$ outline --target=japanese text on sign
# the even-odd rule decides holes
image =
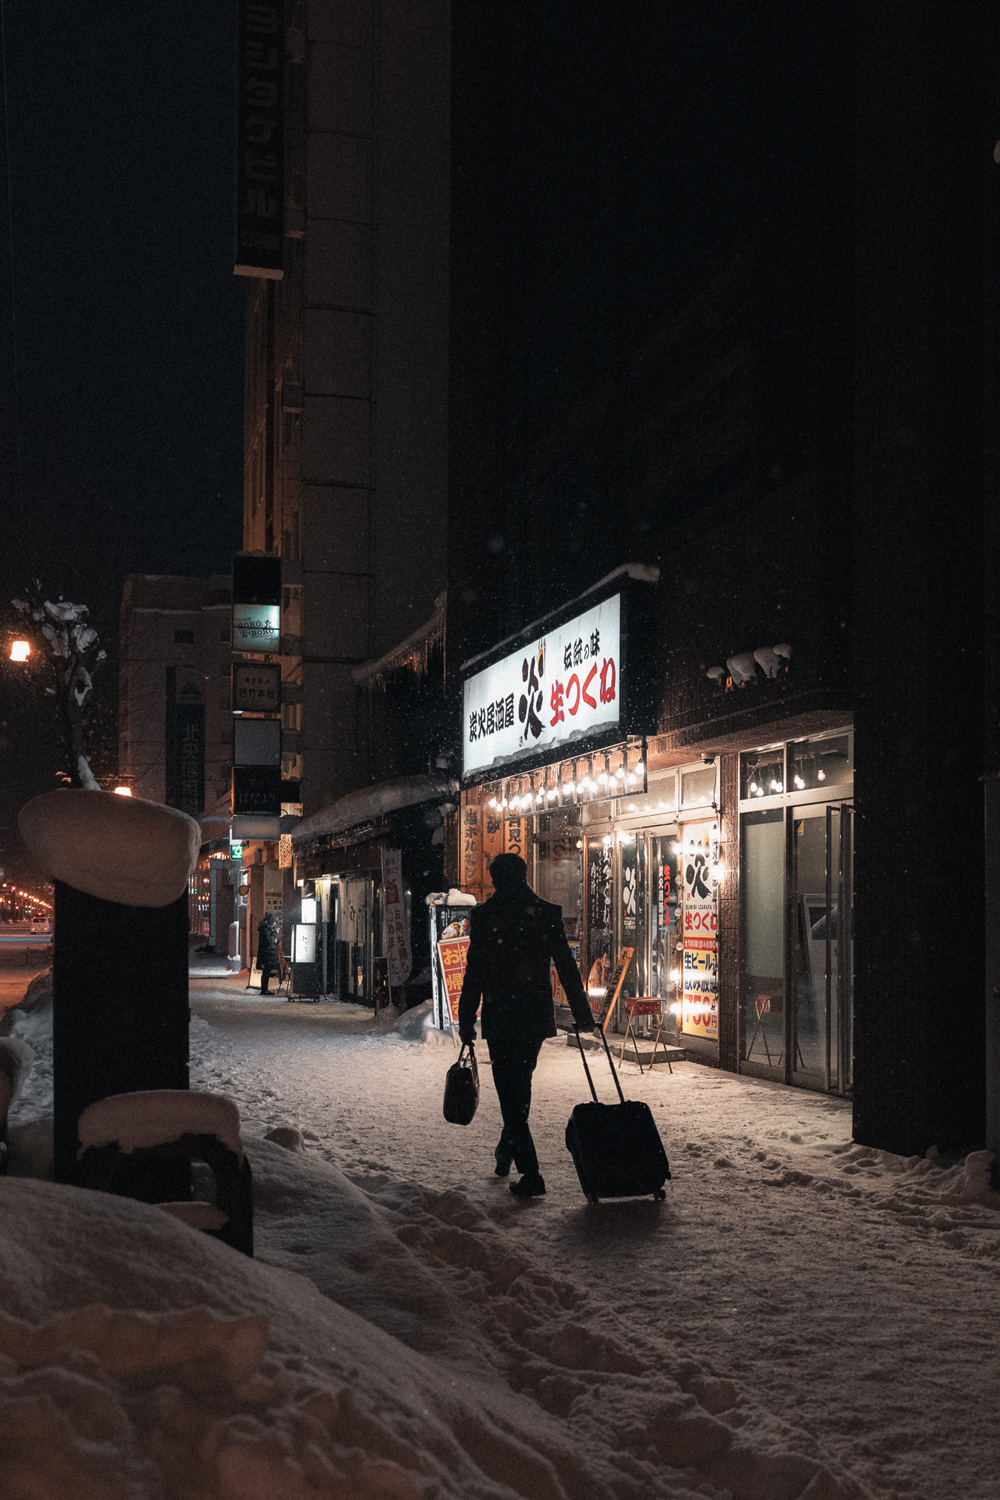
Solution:
[[[277,664],[253,663],[240,662],[233,665],[233,709],[240,712],[263,713],[279,713],[281,706],[281,670]]]
[[[466,968],[469,940],[466,935],[450,938],[441,938],[437,945],[443,983],[449,1006],[452,1022],[457,1025],[459,1001]]]
[[[383,903],[389,983],[393,987],[403,984],[409,976],[412,966],[412,960],[402,884],[401,850],[383,850],[381,855],[383,886]]]
[[[714,822],[685,825],[681,860],[682,1006],[681,1028],[683,1033],[713,1038],[718,1035],[718,892],[714,871],[718,861],[718,824]]]
[[[588,736],[598,730],[617,728],[620,721],[621,595],[615,595],[467,679],[463,689],[463,771],[465,775]]]

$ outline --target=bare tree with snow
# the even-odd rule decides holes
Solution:
[[[87,715],[93,687],[93,673],[107,657],[100,645],[98,631],[88,622],[89,606],[68,602],[60,594],[54,602],[45,598],[40,583],[36,580],[23,597],[12,599],[11,605],[21,618],[21,626],[35,654],[51,663],[53,685],[46,688],[45,692],[55,698],[67,761],[66,770],[72,785],[90,790],[100,790],[90,766],[87,753]]]

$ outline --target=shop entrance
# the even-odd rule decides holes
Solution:
[[[327,982],[339,999],[371,1004],[373,947],[372,937],[377,919],[375,882],[372,876],[367,874],[337,876],[333,882],[335,890],[333,962],[328,972]]]
[[[683,951],[682,918],[683,884],[682,831],[675,824],[656,828],[624,829],[586,837],[585,846],[587,875],[583,974],[591,999],[601,1002],[613,965],[624,946],[632,949],[634,955],[624,981],[618,1006],[605,1020],[607,1031],[625,1031],[624,1000],[637,996],[661,1001],[661,1013],[633,1018],[632,1031],[649,1038],[659,1031],[664,1040],[676,1041],[681,1027]]]
[[[768,808],[744,812],[741,817],[741,1070],[812,1088],[849,1094],[852,1082],[853,971],[852,948],[853,870],[853,804],[847,801]]]

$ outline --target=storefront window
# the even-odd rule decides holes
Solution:
[[[742,930],[740,983],[745,1061],[771,1067],[780,1067],[784,1052],[784,814],[783,808],[744,813],[741,818],[741,888]]]
[[[647,792],[621,798],[618,803],[618,814],[623,818],[661,814],[672,814],[676,808],[676,774],[670,771],[669,775],[649,781]]]
[[[740,796],[743,801],[778,795],[784,792],[784,746],[773,746],[745,753],[740,755]]]
[[[685,809],[704,805],[709,806],[714,802],[716,790],[716,771],[714,764],[681,772],[681,803]]]
[[[837,736],[795,742],[790,747],[790,792],[816,788],[842,787],[846,784],[853,785],[854,770],[853,755],[853,735],[846,733]]]
[[[579,944],[583,934],[583,878],[583,840],[574,834],[573,836],[536,842],[536,889],[541,898],[561,906],[567,936],[571,944]]]

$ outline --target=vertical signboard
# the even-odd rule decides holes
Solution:
[[[504,818],[503,839],[503,852],[515,854],[526,860],[527,834],[527,819],[516,814],[506,814]]]
[[[458,1006],[469,940],[469,906],[452,907],[438,905],[430,907],[433,1012],[435,1026],[443,1031],[449,1024],[457,1024]]]
[[[205,712],[201,688],[195,676],[173,666],[167,669],[167,706],[165,799],[168,805],[174,806],[196,818],[204,809],[205,734]]]
[[[489,867],[493,860],[504,851],[504,814],[497,808],[491,808],[487,806],[483,811],[483,899],[487,898],[494,891],[489,874]]]
[[[477,899],[481,898],[483,881],[482,862],[483,807],[466,805],[461,808],[460,870],[460,884],[463,891],[476,895]]]
[[[283,121],[284,39],[283,6],[275,0],[237,0],[237,74],[235,180],[234,273],[279,280],[283,275],[284,221],[284,164]]]
[[[401,871],[401,851],[397,849],[381,851],[383,893],[383,906],[388,967],[388,979],[390,987],[400,987],[409,977],[412,966],[412,958]]]
[[[713,872],[718,856],[718,824],[713,821],[685,825],[683,832],[682,875],[682,1030],[684,1034],[715,1039],[718,1035],[718,907],[716,879]]]
[[[596,999],[603,998],[610,976],[613,932],[612,889],[612,853],[610,843],[601,838],[587,840],[586,857],[586,986],[589,995]]]

